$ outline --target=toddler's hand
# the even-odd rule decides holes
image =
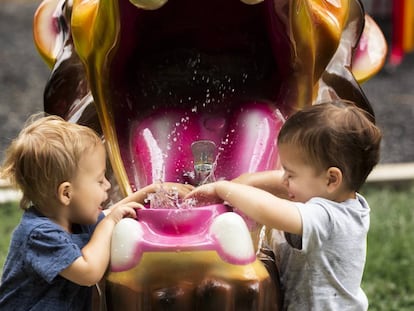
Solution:
[[[113,220],[116,224],[122,219],[128,217],[132,218],[136,218],[136,209],[138,209],[145,208],[140,204],[136,202],[130,202],[121,205],[117,205],[112,208],[111,209],[110,213],[105,217],[107,217]]]
[[[185,184],[169,182],[165,182],[160,185],[163,188],[168,191],[171,190],[177,191],[178,193],[179,198],[183,198],[184,197],[194,189],[194,186],[193,186],[189,184]]]
[[[209,184],[202,185],[196,188],[185,196],[183,200],[191,199],[195,199],[196,201],[196,206],[208,205],[211,204],[221,203],[224,201],[218,197],[216,192],[215,189],[216,183],[211,183]]]

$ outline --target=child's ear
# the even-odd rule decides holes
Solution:
[[[64,205],[69,205],[70,203],[71,198],[72,186],[70,182],[64,182],[60,184],[58,188],[58,200]]]
[[[339,168],[335,167],[329,167],[327,171],[327,182],[328,192],[332,192],[339,188],[341,186],[343,178],[342,172]]]

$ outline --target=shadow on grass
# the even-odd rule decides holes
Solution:
[[[367,199],[371,208],[371,226],[368,238],[368,246],[367,261],[362,286],[368,297],[370,304],[369,311],[403,311],[414,310],[414,210],[413,206],[414,198],[414,183],[403,183],[401,184],[371,184],[364,186],[361,192]],[[0,265],[3,266],[7,253],[11,233],[20,218],[22,212],[18,207],[17,203],[0,204]]]

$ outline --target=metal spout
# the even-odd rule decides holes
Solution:
[[[216,181],[215,180],[214,173],[214,166],[216,155],[216,146],[214,142],[209,140],[200,140],[192,143],[191,147],[194,159],[194,164],[195,182],[199,185]]]

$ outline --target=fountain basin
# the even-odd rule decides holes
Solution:
[[[136,211],[138,220],[128,219],[121,220],[116,226],[113,234],[111,248],[111,271],[118,272],[128,270],[138,264],[145,252],[188,252],[215,251],[222,260],[231,264],[243,265],[251,263],[256,260],[254,248],[248,227],[241,216],[232,212],[230,208],[222,203],[198,208],[180,209],[153,209],[147,208]]]

